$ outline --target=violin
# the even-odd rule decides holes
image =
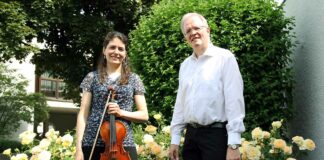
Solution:
[[[105,149],[104,153],[101,153],[100,160],[130,160],[130,157],[123,147],[122,143],[126,135],[126,128],[124,124],[118,120],[116,121],[114,115],[110,114],[109,117],[109,121],[110,122],[106,121],[101,125],[100,132],[102,139],[105,143]],[[112,92],[111,103],[116,103],[114,100],[115,92],[113,89]]]
[[[115,120],[115,116],[111,114],[109,114],[109,121],[103,121],[104,114],[106,113],[108,104],[111,103],[116,103],[115,100],[115,90],[110,85],[108,88],[109,92],[104,111],[102,115],[101,121],[99,126],[100,128],[100,133],[101,137],[105,144],[105,148],[104,152],[100,154],[100,160],[131,160],[130,156],[129,155],[125,150],[122,143],[124,139],[126,136],[127,131],[125,126],[121,121]],[[91,159],[93,152],[98,136],[98,129],[97,134],[92,149],[89,160],[91,160]],[[111,101],[110,98],[110,94],[111,96]]]

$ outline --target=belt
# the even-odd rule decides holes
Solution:
[[[207,125],[203,125],[196,123],[188,123],[188,125],[194,128],[226,128],[227,121],[223,122],[215,122],[211,124]]]

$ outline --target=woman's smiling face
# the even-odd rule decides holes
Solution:
[[[106,58],[108,63],[113,64],[122,64],[122,62],[126,56],[127,52],[126,51],[125,45],[119,38],[115,37],[110,41],[104,50],[103,54],[104,54]]]

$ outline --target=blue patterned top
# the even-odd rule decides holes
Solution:
[[[92,93],[92,97],[89,115],[86,126],[82,142],[82,146],[92,146],[94,141],[101,118],[102,113],[107,99],[108,93],[108,86],[113,85],[115,90],[116,95],[115,99],[122,110],[130,111],[130,113],[133,109],[134,103],[134,95],[144,95],[145,91],[144,86],[140,78],[137,74],[133,73],[130,74],[128,82],[126,85],[119,85],[119,77],[115,80],[108,77],[104,83],[100,84],[99,78],[99,74],[96,70],[92,72],[88,73],[81,83],[80,88],[84,90]],[[123,142],[123,146],[130,146],[134,147],[135,143],[133,137],[133,133],[131,127],[131,122],[127,120],[116,117],[116,120],[120,120],[125,125],[127,129],[127,133],[125,138]],[[96,146],[104,146],[104,142],[103,142],[99,132],[99,134]],[[109,121],[109,115],[105,114],[104,120]]]

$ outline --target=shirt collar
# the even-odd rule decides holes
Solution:
[[[205,51],[200,57],[206,57],[204,56],[210,57],[215,56],[215,53],[213,51],[214,45],[211,43],[209,43],[207,49]],[[194,52],[193,52],[191,56],[191,58],[197,60],[197,59]]]

